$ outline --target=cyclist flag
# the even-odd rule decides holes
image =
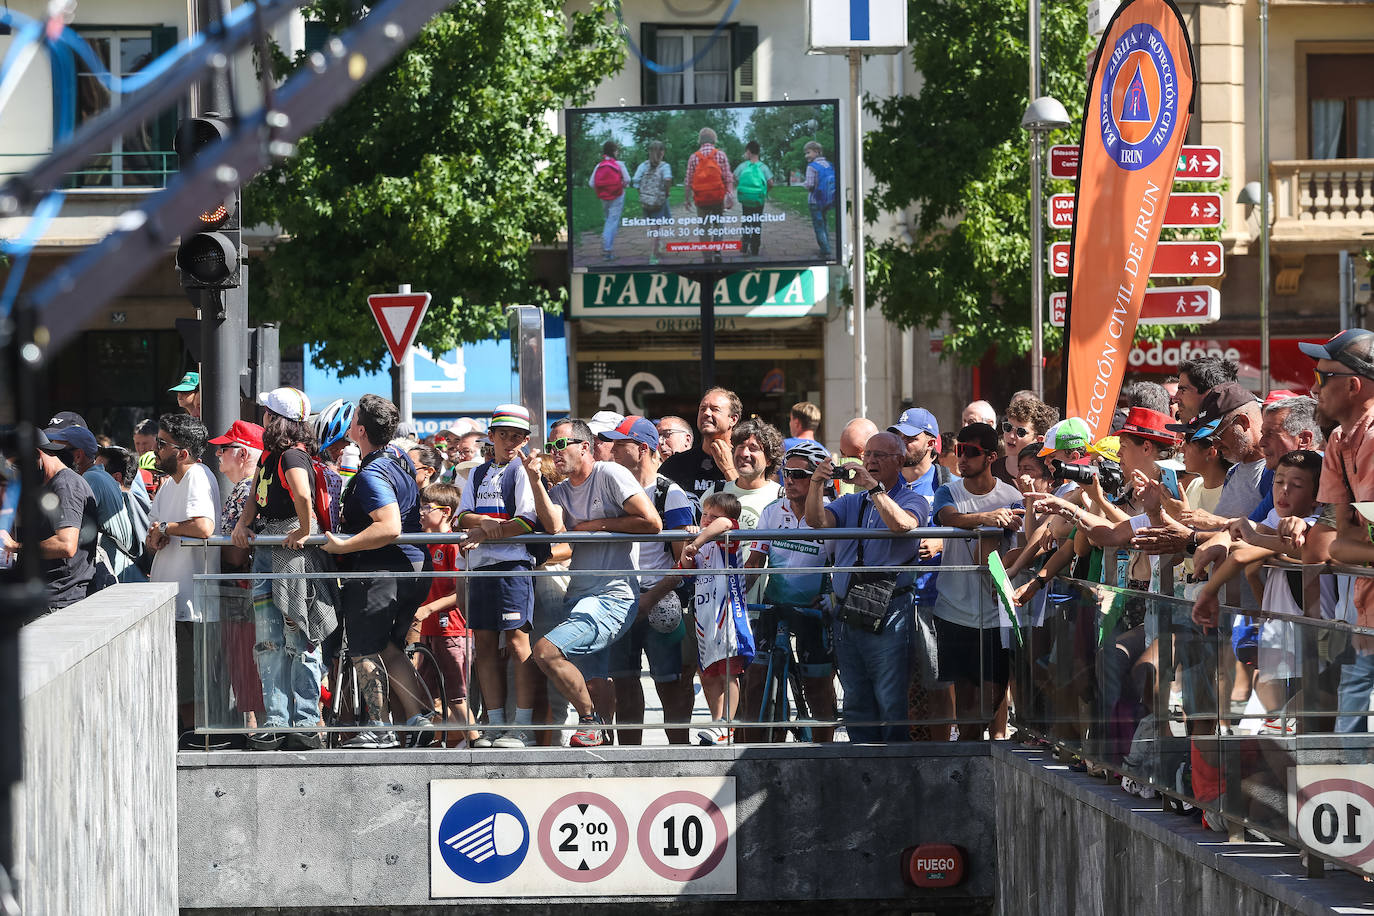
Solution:
[[[1173,0],[1130,0],[1119,7],[1102,39],[1094,65],[1085,108],[1069,267],[1070,279],[1067,308],[1066,415],[1084,418],[1096,439],[1106,433],[1124,375],[1177,164],[1194,105],[1194,54],[1185,24]]]

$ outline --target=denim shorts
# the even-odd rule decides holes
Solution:
[[[646,616],[635,621],[625,635],[613,643],[608,649],[608,662],[609,676],[615,678],[638,677],[642,670],[640,663],[642,654],[648,656],[650,676],[657,683],[677,681],[682,669],[681,651],[678,640],[652,629]]]
[[[575,601],[566,620],[548,633],[544,638],[557,647],[568,660],[574,662],[588,679],[609,677],[609,653],[604,651],[632,626],[636,604],[633,599],[610,596],[589,595]]]

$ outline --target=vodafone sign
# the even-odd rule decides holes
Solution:
[[[1173,339],[1133,346],[1129,353],[1127,371],[1139,375],[1175,375],[1182,362],[1203,356],[1216,356],[1237,362],[1240,367],[1238,381],[1252,390],[1260,390],[1260,341],[1256,339]],[[1304,392],[1311,388],[1313,361],[1298,350],[1298,339],[1283,338],[1270,340],[1270,365],[1271,389],[1282,388]]]

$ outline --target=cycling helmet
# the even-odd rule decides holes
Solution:
[[[830,454],[824,446],[813,440],[803,440],[787,450],[784,456],[784,460],[795,458],[800,458],[806,461],[810,470],[814,470],[822,463],[830,458]]]
[[[355,410],[355,403],[342,399],[336,399],[324,407],[314,418],[313,425],[318,447],[321,452],[344,439],[348,430],[352,423]]]

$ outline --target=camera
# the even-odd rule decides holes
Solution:
[[[857,472],[857,468],[853,466],[837,466],[832,469],[830,480],[844,482],[852,481],[855,477]]]
[[[1071,481],[1081,485],[1086,484],[1097,478],[1104,493],[1110,496],[1118,495],[1124,488],[1124,475],[1118,463],[1104,460],[1100,465],[1072,465],[1056,459],[1051,462],[1052,468],[1051,478],[1056,481]]]

